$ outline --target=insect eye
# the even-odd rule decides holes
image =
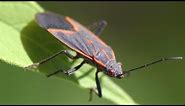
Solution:
[[[109,70],[108,73],[109,76],[114,76],[114,71],[113,70]]]

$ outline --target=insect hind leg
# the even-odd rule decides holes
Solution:
[[[72,59],[74,59],[78,58],[78,55],[74,56],[68,51],[70,50],[62,50],[50,56],[49,57],[42,60],[38,62],[32,64],[25,67],[27,69],[34,69],[41,65],[42,64],[43,64],[53,59],[61,54],[64,54],[68,57]]]

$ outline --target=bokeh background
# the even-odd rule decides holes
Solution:
[[[175,56],[181,56],[185,57],[185,51],[184,47],[185,43],[185,3],[183,2],[87,2],[76,2],[38,2],[44,9],[72,17],[84,25],[89,25],[100,20],[106,20],[108,24],[101,36],[104,41],[112,47],[115,52],[117,60],[123,63],[123,68],[126,70],[162,57]],[[53,77],[48,80],[44,75],[33,72],[26,72],[19,68],[0,62],[1,71],[0,78],[0,104],[114,104],[111,102],[94,96],[94,100],[89,103],[86,98],[89,97],[89,91],[85,91],[72,82]],[[154,65],[134,72],[127,78],[121,80],[117,79],[112,79],[116,83],[122,87],[138,104],[185,104],[185,63],[184,61],[169,61]]]

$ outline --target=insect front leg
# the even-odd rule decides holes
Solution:
[[[25,67],[25,68],[30,69],[34,69],[41,65],[42,64],[43,64],[53,59],[57,56],[61,54],[64,54],[68,57],[72,59],[78,58],[77,54],[76,56],[74,56],[68,51],[70,50],[62,50],[50,56],[49,57],[42,60],[38,62],[37,62]]]
[[[98,73],[101,71],[96,71],[95,75],[95,79],[97,88],[95,90],[95,88],[91,88],[90,91],[90,96],[89,101],[93,100],[92,99],[92,94],[93,92],[100,97],[102,97],[102,92],[100,82],[98,77]],[[97,92],[96,90],[97,89]]]
[[[81,67],[82,67],[82,65],[86,62],[84,61],[80,63],[80,64],[73,68],[69,69],[66,71],[64,71],[65,74],[70,75],[74,73],[76,71]],[[55,72],[48,75],[46,76],[49,77],[63,71],[64,70],[57,70],[59,71],[55,71]]]
[[[96,22],[88,26],[87,26],[90,30],[94,32],[95,35],[99,36],[103,31],[107,25],[107,22],[105,20],[101,20],[103,21]]]
[[[65,74],[70,75],[74,73],[76,71],[81,67],[82,67],[82,65],[86,62],[84,61],[82,62],[80,62],[82,63],[77,66],[66,71],[64,71]]]

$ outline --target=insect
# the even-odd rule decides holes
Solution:
[[[40,27],[41,27],[48,31],[62,43],[77,53],[76,54],[75,56],[71,54],[70,54],[69,50],[62,50],[51,56],[38,62],[32,64],[26,67],[27,68],[36,68],[40,65],[45,63],[57,56],[61,54],[65,54],[68,58],[74,59],[83,58],[83,60],[80,64],[73,68],[69,69],[66,71],[62,71],[63,72],[68,75],[72,74],[83,66],[83,64],[87,63],[91,65],[96,67],[97,69],[96,74],[95,72],[96,89],[91,88],[91,96],[93,91],[94,92],[100,97],[102,97],[102,92],[100,83],[98,77],[99,72],[102,72],[111,77],[119,78],[119,79],[123,78],[129,73],[134,70],[146,67],[159,62],[167,60],[178,60],[183,58],[181,57],[174,57],[162,58],[158,60],[152,62],[126,71],[122,70],[122,66],[121,63],[117,62],[115,56],[115,55],[111,47],[109,46],[99,38],[100,35],[106,26],[107,22],[103,20],[95,23],[90,26],[89,29],[84,26],[71,18],[67,16],[63,16],[55,13],[49,12],[45,12],[41,13],[36,14],[36,21]],[[49,77],[60,72],[62,70],[59,70],[52,73],[47,76]],[[90,28],[94,28],[94,31],[91,31]]]

